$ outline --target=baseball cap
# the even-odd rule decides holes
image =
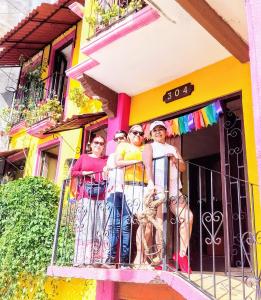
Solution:
[[[160,126],[165,128],[166,129],[167,129],[165,123],[162,121],[155,121],[151,123],[150,126],[150,131],[152,131],[156,126]]]

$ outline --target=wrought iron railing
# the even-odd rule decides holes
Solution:
[[[24,120],[25,118],[25,114],[29,111],[34,111],[38,108],[40,109],[41,105],[46,102],[47,99],[51,99],[56,98],[64,108],[67,79],[66,75],[55,72],[54,73],[42,80],[34,81],[21,86],[16,93],[16,96],[12,110],[12,126]],[[39,116],[38,121],[48,117],[48,112],[44,115]]]
[[[92,7],[91,12],[90,10],[90,15],[85,18],[87,22],[94,30],[88,34],[90,38],[106,30],[113,25],[131,14],[136,12],[140,10],[147,5],[145,1],[141,0],[96,0]]]
[[[170,171],[172,162],[170,157],[162,157],[154,161],[155,180],[160,182],[156,195],[148,194],[146,183],[146,177],[143,165],[137,164],[132,166],[132,175],[129,168],[109,170],[109,174],[95,174],[96,180],[89,176],[70,178],[63,183],[59,206],[51,265],[59,266],[148,269],[152,272],[159,270],[174,272],[208,295],[217,299],[261,299],[260,288],[261,231],[256,220],[257,213],[260,209],[260,204],[258,186],[238,178],[225,175],[220,172],[186,161],[186,172],[182,174],[183,188],[178,173],[176,177]],[[156,216],[155,203],[161,205],[163,211]],[[137,179],[127,181],[121,186],[123,176]],[[104,179],[106,179],[107,191],[104,187]],[[162,175],[162,165],[166,169]],[[185,254],[187,258],[181,257]]]

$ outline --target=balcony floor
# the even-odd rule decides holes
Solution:
[[[233,300],[244,299],[255,299],[255,288],[242,283],[240,279],[235,276],[230,278],[222,274],[217,273],[214,277],[212,273],[201,274],[198,272],[194,272],[189,277],[187,274],[174,272],[151,270],[116,269],[111,269],[87,267],[70,267],[50,266],[47,271],[47,275],[53,277],[90,279],[103,281],[126,282],[149,284],[167,284],[187,299],[191,299],[195,300],[200,299],[218,299],[222,300],[229,299]],[[200,289],[200,285],[203,291],[207,294],[204,294]],[[229,290],[231,290],[231,295],[229,295]],[[231,284],[231,289],[229,288]]]

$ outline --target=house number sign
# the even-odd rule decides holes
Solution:
[[[177,87],[169,91],[167,91],[163,97],[163,101],[166,103],[168,103],[181,98],[191,95],[191,94],[194,90],[194,85],[190,83],[187,83],[187,84]]]

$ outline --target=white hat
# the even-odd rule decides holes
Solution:
[[[164,122],[162,121],[155,121],[151,123],[150,126],[150,131],[152,131],[156,126],[160,126],[165,128],[166,130],[167,128]]]

